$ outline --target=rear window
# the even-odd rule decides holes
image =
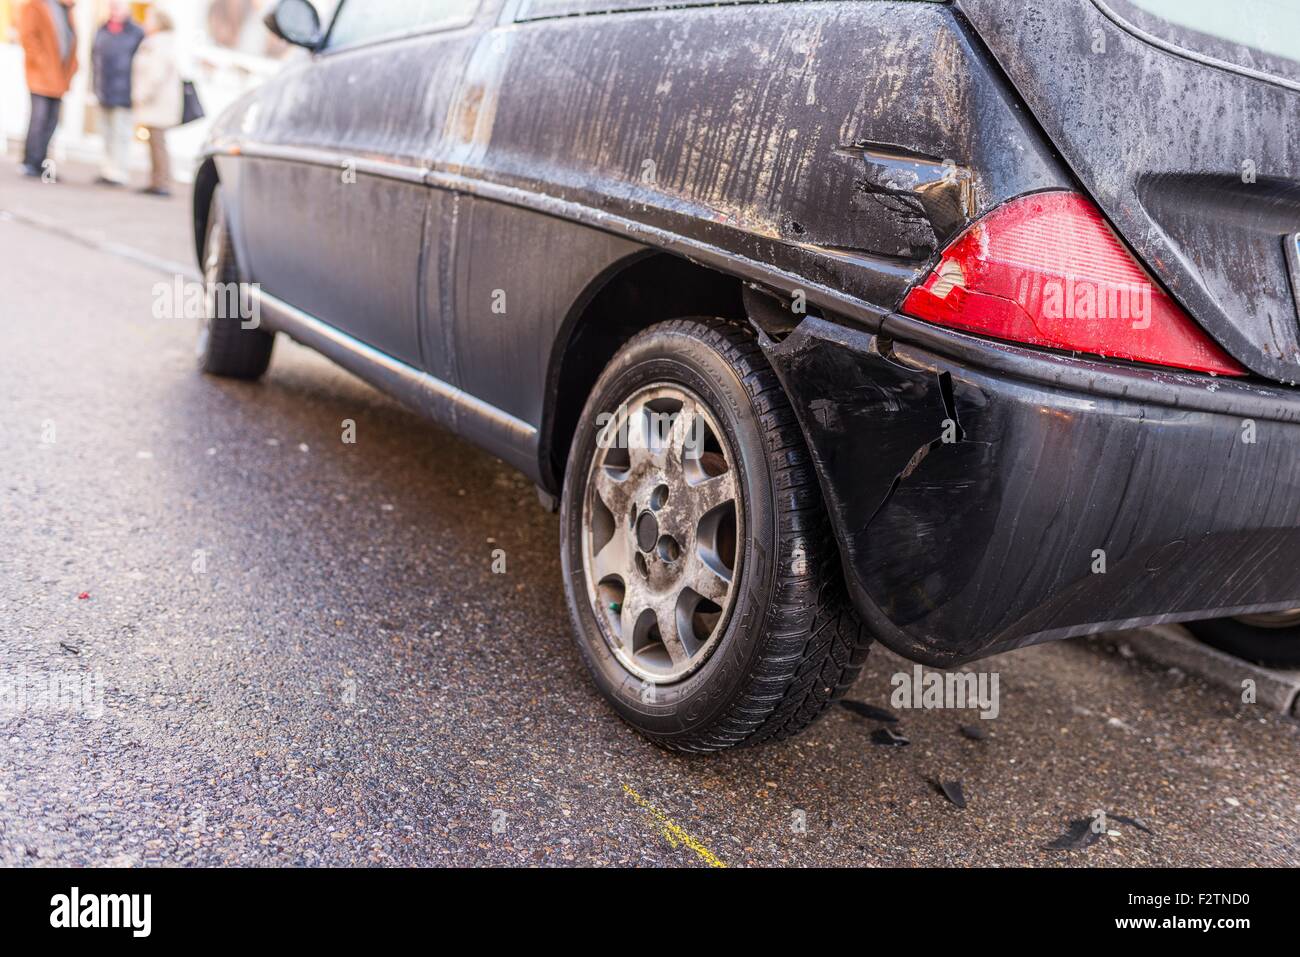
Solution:
[[[1300,83],[1300,0],[1093,0],[1098,7],[1159,43],[1231,66]]]

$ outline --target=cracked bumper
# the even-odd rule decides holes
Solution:
[[[1300,599],[1300,395],[1290,390],[1047,354],[955,334],[891,314],[876,336],[810,317],[779,343],[763,337],[764,348],[792,398],[819,473],[854,604],[884,644],[914,660],[942,667],[1036,642],[1126,627],[1296,607]]]

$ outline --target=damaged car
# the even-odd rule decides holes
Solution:
[[[563,577],[578,648],[602,693],[631,725],[668,748],[700,752],[788,737],[810,724],[853,683],[874,640],[914,661],[942,668],[1043,641],[1153,623],[1213,621],[1209,631],[1245,633],[1276,659],[1300,656],[1300,110],[1300,21],[1267,0],[1224,5],[1141,0],[834,0],[759,4],[685,0],[342,0],[326,17],[306,0],[281,0],[266,17],[274,34],[309,51],[214,123],[194,187],[194,239],[207,283],[237,283],[257,308],[257,326],[211,308],[199,336],[199,364],[209,374],[255,380],[267,370],[276,334],[291,336],[524,472],[559,515]]]

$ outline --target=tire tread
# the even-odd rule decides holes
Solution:
[[[261,377],[269,366],[274,342],[274,335],[261,328],[245,329],[239,317],[213,317],[210,321],[207,346],[199,361],[201,371],[215,376],[245,380],[255,380]],[[219,283],[237,283],[241,282],[231,231],[227,229],[223,231]],[[218,215],[220,188],[214,190],[209,218]]]
[[[844,695],[859,676],[872,640],[848,601],[837,548],[823,504],[821,490],[790,400],[748,326],[727,319],[675,319],[640,334],[674,332],[703,339],[730,363],[759,416],[759,425],[764,434],[783,554],[773,557],[776,571],[766,619],[770,632],[738,695],[713,723],[688,737],[649,736],[663,746],[677,751],[704,752],[783,739],[803,731]],[[795,537],[805,539],[808,554],[822,556],[820,567],[795,574],[793,556],[784,553]]]

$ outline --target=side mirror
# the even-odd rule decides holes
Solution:
[[[312,3],[307,0],[279,0],[264,19],[265,25],[274,35],[291,44],[314,50],[323,40],[319,15]]]

